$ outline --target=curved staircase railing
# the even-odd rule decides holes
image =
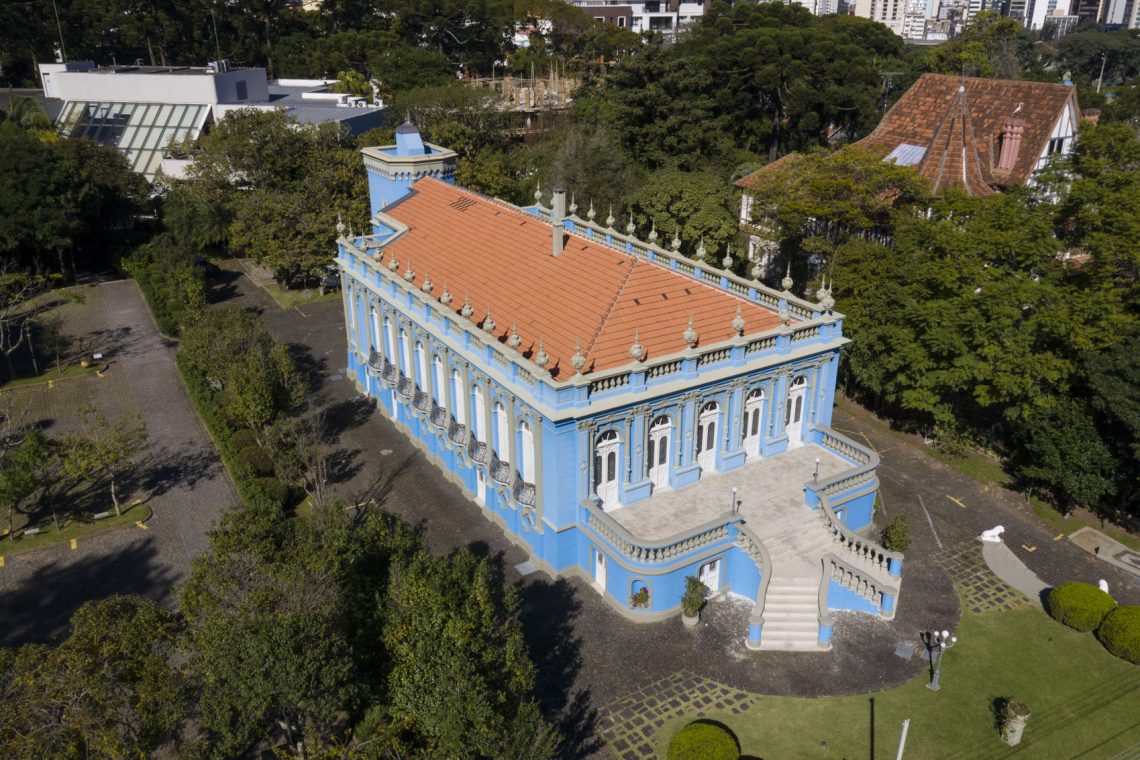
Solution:
[[[595,503],[589,500],[582,500],[581,505],[586,512],[585,524],[596,534],[628,559],[645,564],[665,563],[730,536],[730,526],[741,523],[741,518],[730,513],[660,540],[644,540],[633,536]]]

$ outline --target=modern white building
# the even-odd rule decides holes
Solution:
[[[284,110],[301,123],[340,122],[354,135],[380,125],[383,117],[383,103],[327,91],[331,80],[288,80],[268,81],[264,68],[233,68],[225,61],[212,61],[207,67],[97,66],[91,62],[45,63],[39,66],[45,97],[64,101],[56,127],[62,137],[83,137],[118,148],[126,157],[132,169],[153,179],[161,167],[165,174],[177,176],[187,163],[167,157],[169,147],[197,139],[204,130],[233,110],[247,108]]]
[[[568,0],[569,4],[578,7],[598,20],[616,25],[636,33],[659,32],[669,38],[674,37],[678,31],[693,23],[703,15],[706,7],[705,1],[689,2],[682,0]]]

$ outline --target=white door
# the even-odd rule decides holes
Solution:
[[[698,420],[697,440],[696,442],[697,462],[704,471],[714,471],[716,462],[717,422],[719,414],[719,405],[715,402],[709,402],[702,407]]]
[[[604,594],[607,580],[607,573],[606,556],[595,548],[595,566],[594,570],[595,576],[595,582],[599,590]]]
[[[655,490],[668,487],[669,483],[669,472],[671,461],[671,434],[672,424],[670,419],[666,416],[659,416],[653,420],[650,427],[647,453],[648,477]]]
[[[698,578],[711,592],[715,592],[719,590],[720,577],[721,573],[721,560],[717,559],[700,566],[698,573]]]
[[[764,399],[763,390],[754,388],[745,399],[742,423],[743,435],[743,447],[747,456],[754,456],[759,454],[759,443],[761,436],[761,429],[763,417]]]
[[[594,467],[594,484],[595,494],[602,502],[603,509],[608,510],[620,506],[618,502],[618,471],[619,437],[615,431],[609,430],[598,436],[595,444]]]
[[[792,382],[788,395],[785,416],[785,431],[788,438],[788,448],[795,448],[802,445],[802,430],[806,390],[806,378],[798,377]]]

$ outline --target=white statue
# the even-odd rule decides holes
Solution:
[[[1099,579],[1098,584],[1100,590],[1106,593],[1109,593],[1109,587],[1108,582],[1104,579]]]
[[[980,536],[980,539],[985,542],[1001,543],[1001,536],[1005,531],[1004,526],[999,525],[989,530],[983,531]]]

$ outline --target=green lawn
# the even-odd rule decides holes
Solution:
[[[12,556],[20,554],[55,543],[66,542],[74,538],[80,540],[91,535],[117,527],[147,520],[152,512],[149,507],[137,504],[125,505],[120,516],[113,515],[98,521],[86,519],[80,520],[61,517],[61,529],[57,531],[50,520],[40,524],[44,532],[29,536],[24,536],[21,529],[16,529],[16,538],[12,539],[7,535],[0,536],[0,556]]]
[[[49,382],[59,382],[78,377],[90,376],[106,370],[108,365],[102,362],[97,362],[86,368],[77,363],[64,367],[62,371],[56,369],[54,365],[44,369],[39,376],[18,378],[0,385],[0,391],[23,387],[45,384]]]
[[[305,289],[295,290],[282,288],[278,283],[269,283],[263,286],[266,290],[283,309],[289,309],[339,299],[338,292],[330,292],[320,296],[318,289]]]
[[[911,719],[904,758],[979,758],[1017,756],[1037,758],[1111,758],[1140,743],[1140,668],[1108,654],[1091,634],[1080,634],[1049,619],[1038,608],[1028,607],[977,614],[966,612],[957,633],[961,642],[947,654],[942,673],[942,691],[925,689],[926,676],[888,691],[855,697],[812,699],[761,697],[745,714],[703,713],[665,724],[656,735],[660,756],[665,759],[669,740],[680,726],[698,717],[721,721],[738,734],[745,758],[895,758],[903,719]],[[1021,745],[1012,749],[1001,742],[990,713],[993,698],[1006,696],[1024,701],[1033,711]]]

